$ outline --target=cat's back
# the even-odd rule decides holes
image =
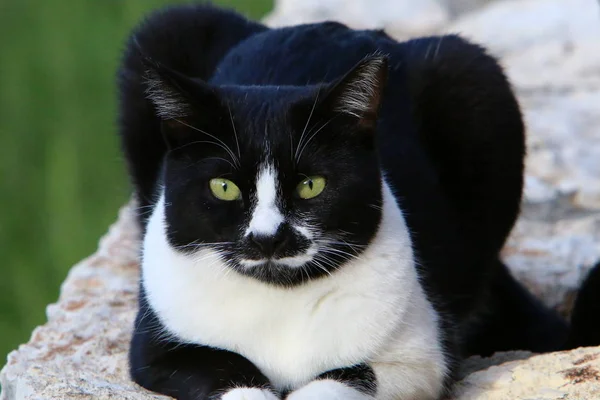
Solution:
[[[381,30],[353,30],[338,22],[323,22],[268,30],[254,35],[241,42],[228,53],[217,68],[211,82],[218,84],[257,85],[294,85],[301,86],[333,81],[340,77],[366,56],[379,51],[388,55],[392,61],[399,58],[401,45],[390,38]]]

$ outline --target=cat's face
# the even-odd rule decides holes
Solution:
[[[209,87],[164,69],[155,69],[149,95],[163,121],[163,131],[170,148],[165,161],[163,181],[168,242],[175,248],[192,256],[197,251],[209,249],[217,254],[231,269],[269,283],[289,286],[332,273],[348,260],[358,256],[376,233],[381,215],[381,179],[375,144],[376,116],[385,79],[386,61],[380,57],[364,61],[338,82],[327,86],[304,88]]]

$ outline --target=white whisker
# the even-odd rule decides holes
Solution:
[[[308,145],[315,136],[331,122],[332,122],[335,117],[333,117],[326,122],[318,129],[313,133],[302,147],[296,159],[297,162],[301,157],[303,152]]]
[[[239,166],[240,165],[239,161],[233,152],[226,143],[217,137],[209,133],[198,128],[188,124],[178,119],[173,119],[176,121],[189,128],[204,134],[218,141],[227,152],[230,156],[235,164]]]
[[[241,159],[241,154],[240,149],[237,132],[234,121],[229,104],[228,105],[228,110],[232,127],[234,132],[234,137],[235,137],[238,155],[238,158]]]
[[[294,160],[298,161],[298,151],[300,147],[302,144],[303,139],[308,127],[314,111],[319,97],[319,92],[317,92],[317,94],[306,123],[299,140],[294,157]]]

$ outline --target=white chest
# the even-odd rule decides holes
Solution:
[[[419,292],[410,243],[403,220],[386,214],[375,239],[358,260],[352,260],[332,275],[292,289],[274,287],[236,273],[223,264],[212,250],[204,250],[192,257],[180,254],[171,248],[165,238],[164,213],[161,199],[150,219],[144,244],[143,279],[149,303],[170,332],[185,341],[222,348],[242,354],[256,365],[279,388],[300,386],[322,372],[372,359],[400,333],[405,310],[409,308],[412,292]]]

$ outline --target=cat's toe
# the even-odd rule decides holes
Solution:
[[[280,400],[274,393],[269,390],[257,388],[235,388],[224,393],[218,400]]]

